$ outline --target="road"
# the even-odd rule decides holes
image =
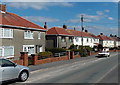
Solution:
[[[31,84],[38,83],[51,83],[49,84],[58,83],[68,83],[73,85],[74,84],[86,83],[90,85],[95,85],[92,83],[112,83],[109,85],[119,85],[115,83],[118,83],[118,70],[120,67],[120,65],[118,68],[118,57],[120,54],[116,53],[112,53],[110,57],[109,58],[103,57],[105,58],[96,58],[95,56],[91,58],[86,58],[80,61],[77,60],[79,59],[74,60],[74,62],[68,63],[59,65],[59,66],[50,67],[50,68],[43,69],[32,71],[31,70],[29,79],[25,82],[14,82],[10,84],[13,85],[17,85],[21,84],[23,85],[27,83],[31,85]]]
[[[112,54],[111,57],[107,58],[106,57],[102,58],[93,58],[93,60],[90,59],[79,62],[77,60],[77,62],[64,65],[60,66],[47,69],[39,70],[32,72],[31,73],[30,78],[25,82],[23,83],[118,83],[118,56],[120,55],[116,54]]]

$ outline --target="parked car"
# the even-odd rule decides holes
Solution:
[[[103,51],[99,53],[98,52],[98,56],[103,57],[101,56],[109,57],[110,55],[111,54],[107,51]]]
[[[18,80],[23,82],[27,80],[29,76],[29,68],[21,65],[18,65],[7,59],[5,59],[1,58],[0,61],[0,81],[2,81],[0,82],[14,79],[18,79]]]

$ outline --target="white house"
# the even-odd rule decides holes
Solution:
[[[100,40],[100,43],[98,44],[100,44],[104,47],[109,47],[110,48],[114,47],[114,40],[111,38],[104,35],[103,34],[102,32],[101,34],[97,36]]]
[[[74,45],[78,45],[89,46],[93,48],[95,45],[99,44],[99,38],[93,34],[92,33],[88,33],[87,30],[84,32],[79,31],[75,30],[67,29],[67,32],[73,35],[74,35],[73,42]],[[83,39],[83,43],[82,41]]]
[[[120,45],[120,38],[116,37],[109,37],[112,38],[114,41],[114,47],[119,47]]]

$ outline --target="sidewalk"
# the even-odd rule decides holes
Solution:
[[[85,57],[81,57],[68,60],[60,61],[48,63],[44,64],[34,65],[27,66],[31,69],[29,70],[32,71],[43,69],[54,67],[63,65],[76,62],[85,60],[89,59],[96,58],[95,56],[97,55],[93,55],[91,56]]]
[[[81,57],[68,60],[60,61],[48,63],[44,64],[34,65],[27,66],[30,68],[30,72],[42,69],[45,69],[59,66],[71,63],[82,61],[92,59],[97,59],[97,57],[94,57],[97,55],[91,55],[93,56]],[[113,53],[112,51],[111,53]]]

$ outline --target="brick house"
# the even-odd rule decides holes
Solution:
[[[104,47],[109,47],[110,48],[114,47],[114,40],[111,38],[107,36],[103,35],[103,33],[99,33],[101,34],[97,36],[100,40],[99,44],[100,44]]]
[[[0,13],[0,56],[5,57],[12,57],[17,56],[21,53],[19,52],[28,52],[29,56],[30,54],[34,54],[36,53],[45,51],[45,35],[46,29],[35,24],[13,13],[7,12],[6,11],[6,6],[2,4],[0,6],[1,6]]]
[[[46,48],[69,48],[73,43],[73,35],[72,35],[66,31],[67,27],[68,26],[64,25],[63,28],[55,27],[48,29],[48,31],[46,33]]]

